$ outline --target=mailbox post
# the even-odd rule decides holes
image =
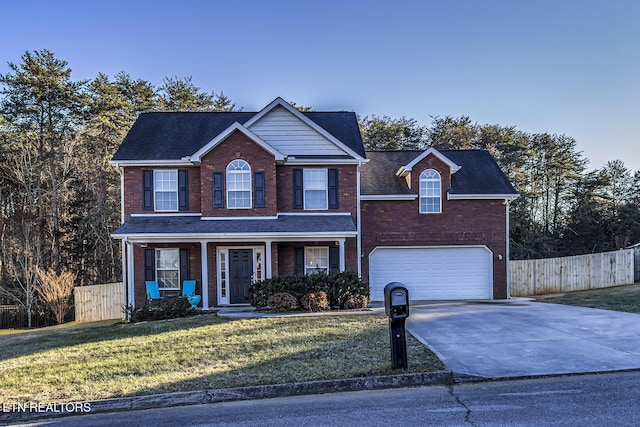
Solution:
[[[395,282],[391,282],[385,286],[384,290],[385,306],[385,313],[389,318],[390,341],[391,351],[391,360],[393,369],[408,369],[406,342],[405,321],[409,314],[409,303],[408,290],[401,283]]]

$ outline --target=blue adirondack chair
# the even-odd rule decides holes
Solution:
[[[201,300],[201,296],[195,294],[196,280],[184,280],[183,285],[182,296],[187,298],[191,304],[194,309],[196,309]]]
[[[145,281],[147,301],[150,303],[155,300],[159,301],[159,300],[163,298],[161,297],[159,289],[159,285],[157,281]]]

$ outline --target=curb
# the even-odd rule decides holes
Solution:
[[[90,405],[90,411],[82,412],[49,411],[37,412],[0,412],[0,424],[41,419],[114,412],[214,403],[233,401],[261,399],[342,392],[386,389],[395,388],[454,384],[455,379],[453,371],[437,371],[433,372],[416,373],[316,381],[281,384],[220,389],[211,389],[199,391],[170,393],[142,396],[117,398],[86,402],[81,403]]]

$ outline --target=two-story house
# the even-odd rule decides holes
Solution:
[[[433,149],[422,152],[365,153],[355,112],[300,112],[279,97],[259,112],[167,113],[141,113],[111,161],[121,173],[122,224],[112,235],[122,240],[125,304],[142,305],[145,300],[145,281],[156,280],[163,294],[178,293],[184,280],[195,279],[203,308],[246,303],[250,283],[277,275],[354,270],[372,281],[372,300],[380,300],[382,281],[404,281],[424,299],[450,298],[452,293],[429,294],[432,290],[461,284],[428,285],[432,273],[444,274],[448,268],[438,267],[450,255],[472,267],[484,262],[485,280],[472,286],[485,286],[484,292],[458,295],[467,298],[507,298],[506,278],[507,250],[507,209],[503,203],[517,196],[491,156],[481,151],[441,153]],[[451,251],[436,256],[436,246]],[[469,266],[469,277],[481,271]],[[486,185],[473,186],[478,176]],[[419,271],[412,278],[405,273]],[[488,170],[496,176],[483,176]],[[412,247],[419,252],[405,252]],[[466,269],[458,264],[455,270]]]

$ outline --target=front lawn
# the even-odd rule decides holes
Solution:
[[[202,315],[179,319],[130,324],[113,323],[77,324],[0,335],[0,402],[68,402],[170,392],[353,377],[399,373],[391,368],[387,317],[368,314],[228,320],[212,315]],[[426,372],[444,369],[442,363],[423,345],[407,333],[409,372]]]
[[[542,295],[534,297],[539,301],[596,308],[633,313],[640,313],[640,283],[633,285],[629,285],[598,289],[594,290],[581,291],[559,294]]]

